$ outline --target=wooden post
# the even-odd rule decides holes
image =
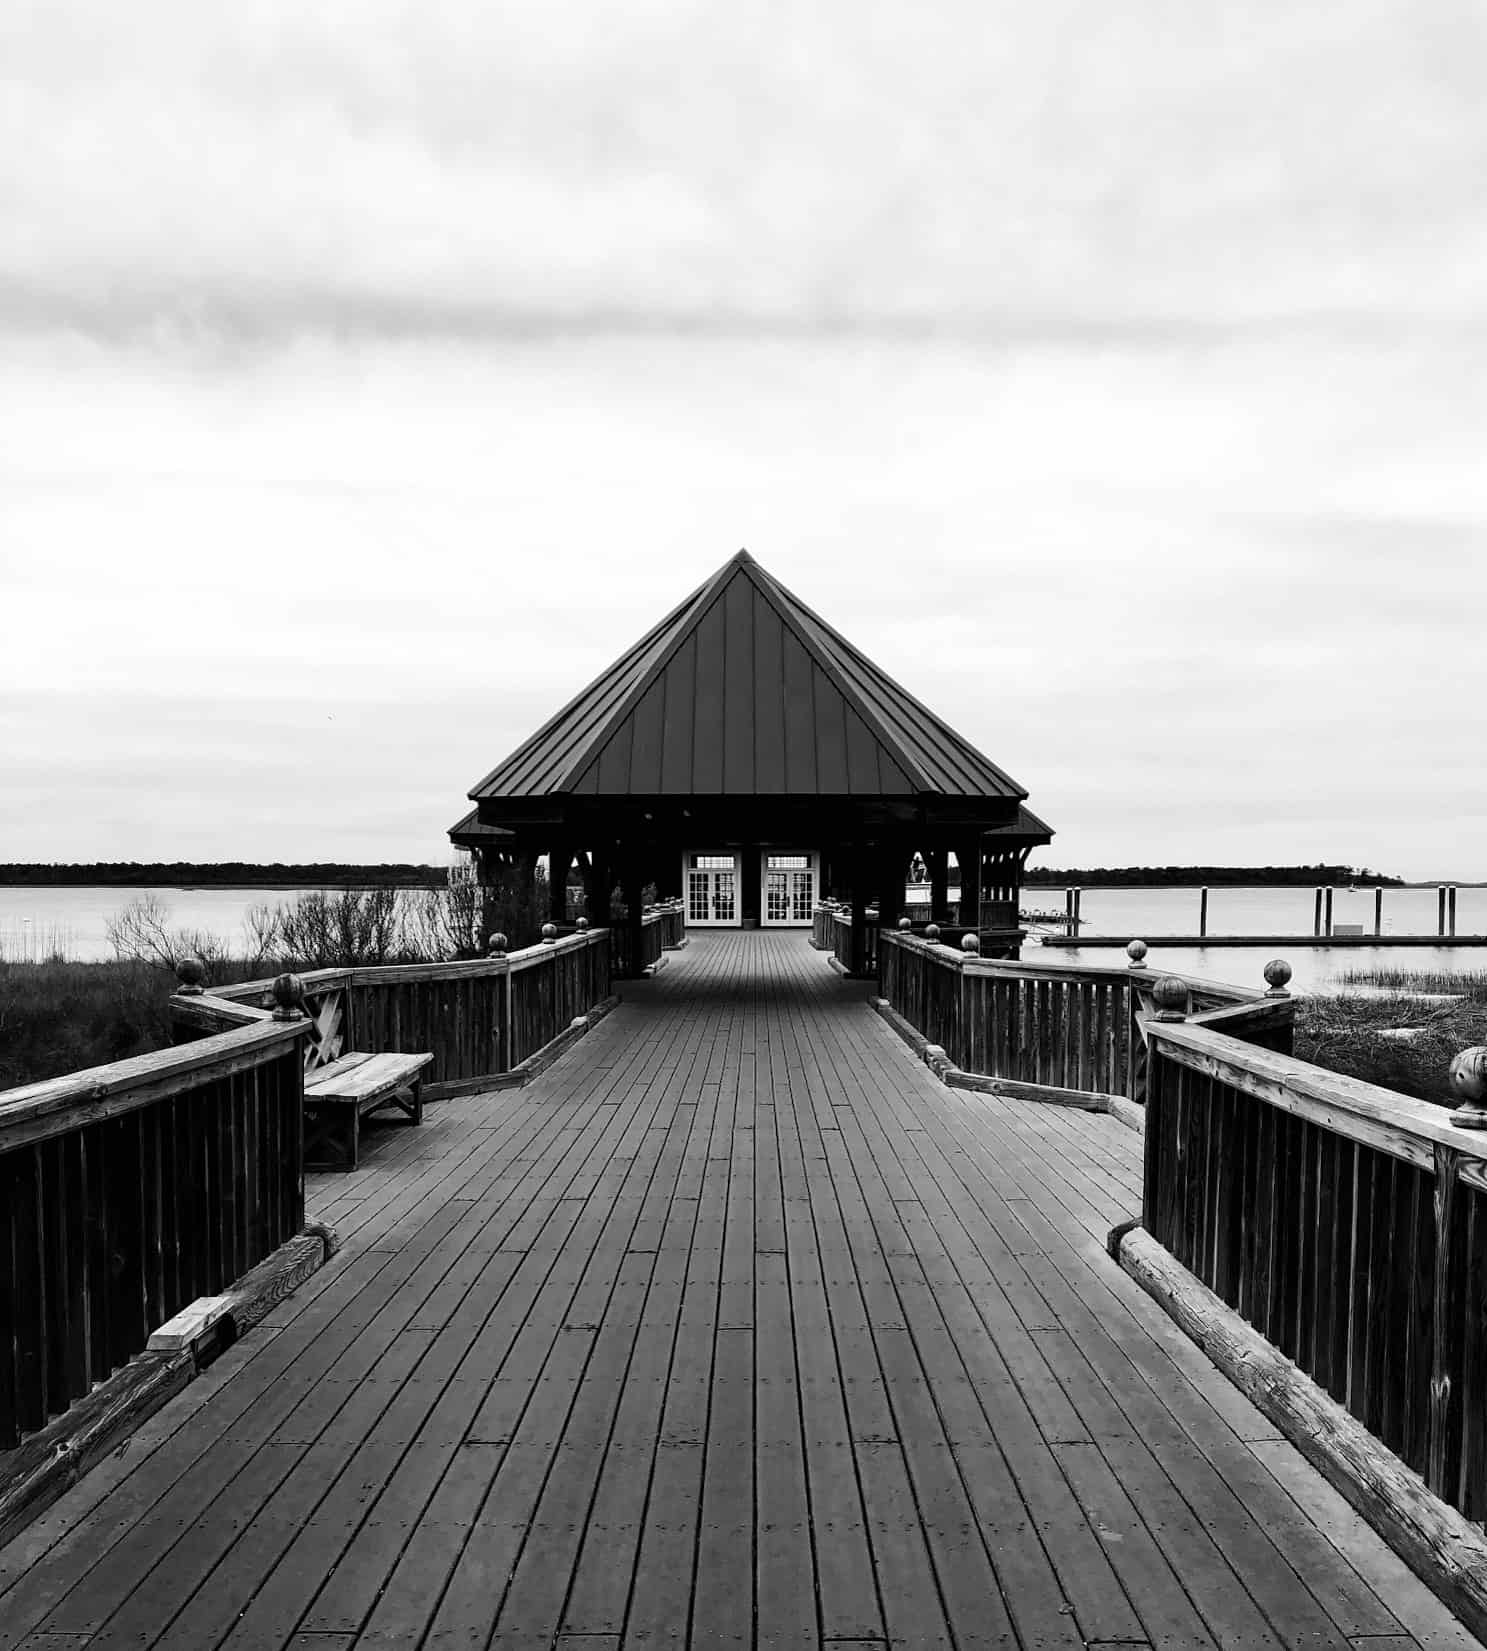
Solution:
[[[866,874],[865,853],[860,846],[854,846],[851,855],[851,910],[848,970],[855,975],[861,972],[866,956]]]
[[[548,916],[550,921],[557,924],[565,923],[567,918],[566,891],[568,872],[574,855],[570,846],[562,845],[549,851],[549,889]]]
[[[1455,937],[1457,930],[1456,925],[1457,903],[1457,888],[1453,884],[1448,890],[1448,933],[1450,937]]]
[[[1078,938],[1082,922],[1082,887],[1075,887],[1072,892],[1072,901],[1071,920],[1069,926],[1071,937]]]
[[[1439,937],[1444,937],[1446,932],[1446,890],[1444,885],[1439,885],[1438,890],[1438,905],[1437,932]]]
[[[947,851],[942,846],[925,850],[930,876],[930,917],[934,922],[945,922],[948,918],[948,898]]]
[[[1460,1505],[1457,1493],[1461,1459],[1463,1403],[1461,1360],[1466,1308],[1464,1282],[1464,1199],[1460,1196],[1458,1174],[1462,1154],[1437,1143],[1434,1149],[1434,1186],[1435,1256],[1432,1307],[1432,1354],[1430,1379],[1427,1482],[1433,1493],[1454,1505]]]
[[[606,845],[600,845],[591,851],[588,875],[586,879],[586,915],[592,925],[610,927],[610,895],[613,885],[613,865],[610,851]]]
[[[1322,932],[1322,920],[1323,890],[1318,886],[1315,890],[1314,911],[1314,936],[1320,936]]]
[[[1325,889],[1325,899],[1324,932],[1325,936],[1330,937],[1333,932],[1333,905],[1334,891],[1330,886]]]
[[[899,845],[890,842],[880,847],[876,856],[880,931],[896,927],[904,908],[905,854]]]
[[[982,885],[982,867],[981,842],[979,833],[974,837],[964,840],[956,850],[960,871],[960,922],[965,928],[978,933],[981,925]]]
[[[1199,938],[1206,937],[1207,930],[1209,890],[1204,887],[1200,889]]]
[[[1382,915],[1383,889],[1381,885],[1375,889],[1374,910],[1374,935],[1377,937],[1382,935]]]
[[[639,977],[643,972],[644,940],[644,916],[642,895],[644,883],[643,869],[637,851],[631,847],[623,858],[622,891],[627,911],[626,923],[632,976]]]

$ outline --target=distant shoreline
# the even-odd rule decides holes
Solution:
[[[444,886],[448,875],[445,867],[402,863],[359,865],[344,863],[299,863],[279,864],[161,862],[157,863],[0,863],[0,887],[87,887],[211,889],[215,888],[314,889],[332,887],[374,887],[435,888]]]

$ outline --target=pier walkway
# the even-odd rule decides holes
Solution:
[[[1108,1117],[944,1089],[797,933],[703,934],[530,1087],[436,1103],[421,1128],[378,1131],[359,1172],[312,1179],[311,1215],[340,1229],[343,1251],[0,1555],[0,1648],[344,1651],[352,1646],[607,1651],[646,1646],[749,1647],[1301,1647],[1387,1651],[1477,1644],[1105,1255],[1105,1232],[1139,1208],[1140,1137]]]

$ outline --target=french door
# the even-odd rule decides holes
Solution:
[[[816,897],[817,872],[815,855],[806,853],[784,854],[767,853],[764,858],[763,877],[763,919],[766,926],[807,925],[812,922]]]
[[[736,857],[731,855],[688,854],[686,873],[686,920],[689,925],[722,925],[737,926],[740,920],[738,905],[738,871]]]

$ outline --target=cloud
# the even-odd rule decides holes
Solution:
[[[1112,8],[1095,0],[905,7],[841,0],[819,6],[659,4],[476,8],[455,0],[276,0],[226,11],[175,0],[122,9],[103,0],[35,0],[6,7],[0,28],[0,319],[13,329],[62,324],[109,336],[167,329],[258,338],[302,331],[483,337],[584,326],[1062,328],[1099,323],[1207,325],[1319,315],[1468,315],[1487,271],[1477,184],[1487,166],[1487,117],[1468,65],[1481,60],[1484,21],[1467,0],[1362,0],[1356,6],[1186,7],[1159,0]]]

